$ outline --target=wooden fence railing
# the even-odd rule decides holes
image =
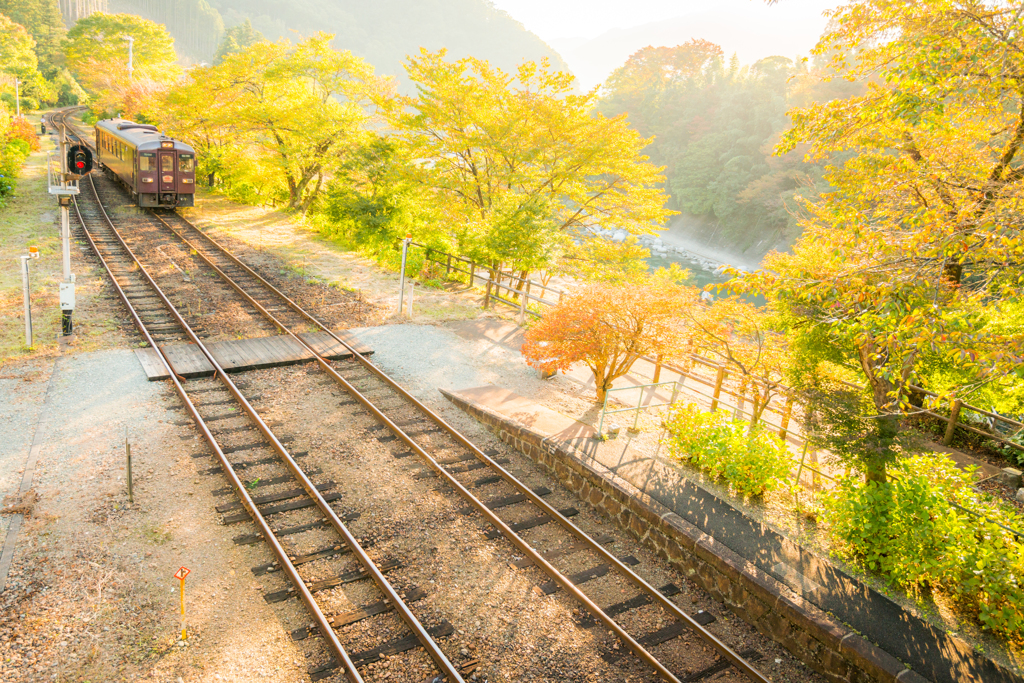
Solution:
[[[483,307],[488,309],[493,302],[518,310],[518,322],[523,325],[528,315],[539,318],[543,314],[530,308],[531,301],[542,306],[554,307],[561,302],[566,292],[518,275],[478,264],[469,259],[412,242],[410,246],[424,249],[426,260],[445,267],[445,277],[450,278],[453,271],[467,275],[469,286],[476,287],[478,282],[485,287]],[[1008,438],[1005,433],[1015,435],[1024,432],[1024,423],[966,403],[955,398],[948,402],[943,412],[942,406],[918,411],[946,423],[942,444],[949,446],[958,428],[974,433],[1015,449],[1024,453],[1024,447]],[[731,390],[726,383],[729,376],[729,368],[701,356],[693,355],[688,358],[691,363],[712,368],[716,374],[714,380],[702,378],[660,358],[643,358],[654,366],[653,380],[656,384],[660,380],[662,370],[666,369],[711,388],[712,393],[704,396],[710,400],[712,411],[723,403],[722,394],[733,397],[737,402],[731,406],[735,414],[752,417],[745,409],[746,393]],[[795,406],[799,404],[799,398],[785,387],[781,387],[775,400],[770,402],[765,412],[779,415],[783,424],[778,430],[781,437],[792,441],[792,432],[789,428]],[[965,411],[971,411],[1001,425],[1003,429],[986,430],[960,420]],[[939,395],[911,384],[911,390],[933,397]],[[535,295],[534,290],[542,292],[541,296]]]

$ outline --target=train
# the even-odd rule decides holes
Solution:
[[[129,192],[139,207],[150,208],[194,207],[196,155],[193,147],[162,134],[155,126],[117,118],[98,121],[95,126],[95,144],[97,159]]]

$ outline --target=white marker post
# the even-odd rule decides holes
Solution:
[[[26,347],[31,348],[33,344],[33,335],[31,315],[30,290],[30,284],[28,263],[30,259],[38,259],[39,255],[38,247],[33,246],[29,248],[29,254],[21,256],[21,265],[23,286],[25,321],[25,329]]]
[[[398,314],[400,315],[403,313],[404,303],[405,274],[406,268],[408,247],[411,241],[411,234],[407,233],[406,237],[403,241],[401,263]]]

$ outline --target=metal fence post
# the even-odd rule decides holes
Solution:
[[[643,403],[644,393],[644,389],[640,388],[638,400],[638,404],[636,409],[635,414],[634,424],[631,430],[634,434],[638,432],[638,426],[639,416],[641,412]],[[656,390],[652,386],[652,391]]]
[[[797,473],[796,478],[796,482],[799,487],[801,485],[801,481],[802,471],[804,467],[808,448],[808,443],[805,437],[805,442],[802,451],[800,462]]]
[[[713,397],[710,408],[710,412],[715,412],[717,409],[722,385],[726,375],[725,367],[720,366],[717,373],[713,395]]]

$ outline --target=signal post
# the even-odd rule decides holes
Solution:
[[[63,136],[60,141],[60,174],[54,172],[52,161],[49,166],[49,193],[58,196],[61,217],[62,267],[63,280],[59,285],[59,299],[61,311],[61,336],[73,335],[73,311],[75,307],[75,276],[71,271],[71,251],[70,220],[69,213],[72,196],[79,194],[78,181],[92,170],[93,163],[91,150],[84,144],[78,143],[67,145]]]

